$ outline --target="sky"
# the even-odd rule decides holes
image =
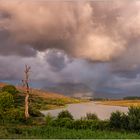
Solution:
[[[44,0],[0,0],[0,81],[4,81],[13,83],[17,85],[21,84],[24,74],[25,63],[26,64],[31,66],[30,83],[33,87],[53,91],[71,96],[88,96],[99,97],[120,98],[126,96],[140,96],[140,17],[140,1],[136,0],[104,0],[100,1],[72,0],[71,1],[57,0],[50,1]]]

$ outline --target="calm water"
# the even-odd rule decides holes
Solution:
[[[110,117],[111,113],[116,111],[118,110],[123,112],[127,112],[128,110],[128,108],[127,107],[113,106],[104,105],[98,104],[95,102],[88,102],[88,103],[72,104],[68,105],[66,108],[51,110],[46,111],[42,111],[43,114],[47,115],[49,113],[53,116],[57,116],[59,112],[61,112],[63,110],[68,110],[73,115],[75,119],[78,119],[82,117],[86,116],[86,113],[93,113],[97,114],[100,119],[105,120],[103,119],[108,119]]]

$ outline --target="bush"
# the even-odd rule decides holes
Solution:
[[[126,130],[140,130],[140,107],[130,107],[128,113],[129,114],[126,114],[119,112],[118,111],[111,114],[110,120],[110,124],[111,128],[116,128],[116,129],[120,128]]]
[[[72,124],[72,128],[75,129],[82,129],[83,122],[84,120],[79,119],[81,120],[75,120]]]
[[[62,118],[64,119],[59,119],[57,120],[60,127],[66,127],[66,128],[70,126],[72,122],[73,121],[69,118]]]
[[[109,129],[109,123],[108,121],[92,120],[81,120],[83,119],[76,120],[72,120],[69,118],[65,118],[57,119],[59,118],[52,120],[51,120],[49,124],[49,125],[55,127],[53,126],[58,127],[63,127],[71,129],[77,129],[75,130],[82,129],[86,129],[84,130],[89,129],[94,130],[101,129],[99,130]]]
[[[50,127],[51,126],[60,127],[70,128],[73,128],[72,123],[74,121],[69,118],[65,118],[57,119],[59,118],[55,119],[54,119],[49,122]],[[51,117],[51,119],[52,119],[52,118]]]
[[[57,118],[55,119],[54,119],[48,114],[46,118],[47,119],[47,123],[51,126],[59,127],[63,127],[71,129],[90,129],[94,130],[101,129],[101,130],[108,129],[109,127],[109,121],[103,121],[99,120],[97,116],[94,114],[89,114],[88,113],[87,118],[76,120],[74,120],[71,114],[66,110],[67,111],[63,111],[59,113]]]
[[[63,111],[61,111],[58,115],[58,117],[59,119],[64,118],[68,118],[72,120],[73,120],[73,117],[69,111],[65,110]]]
[[[122,129],[127,130],[128,128],[129,121],[128,120],[128,115],[124,113],[122,113],[121,118],[121,127]]]
[[[81,120],[75,120],[73,123],[73,128],[76,129],[91,129],[92,127],[92,125],[93,121],[89,120],[85,120],[79,119]]]
[[[6,92],[2,92],[1,94],[0,92],[0,110],[3,111],[4,111],[10,108],[14,107],[14,101],[13,97],[10,93]]]
[[[33,117],[29,117],[28,119],[24,118],[22,122],[24,124],[29,125],[33,125],[34,124],[34,120]]]
[[[110,126],[109,121],[105,120],[103,121],[96,121],[96,129],[104,130],[107,129],[105,130],[110,129]],[[94,128],[93,126],[92,129]]]
[[[131,130],[140,130],[140,107],[130,107],[128,112],[128,116],[129,128]]]
[[[4,113],[4,119],[9,120],[12,122],[13,121],[23,121],[24,119],[24,112],[17,108],[13,108],[11,109],[10,109]]]
[[[46,124],[48,125],[53,121],[54,117],[50,116],[52,115],[48,113],[45,117]]]
[[[76,129],[89,129],[96,130],[100,129],[101,130],[108,129],[109,127],[109,122],[107,121],[93,120],[80,120],[82,119],[73,121],[69,127],[69,128]]]
[[[116,129],[121,128],[121,119],[122,113],[118,111],[115,111],[117,112],[113,112],[111,115],[110,120],[110,126],[113,128],[118,128]]]
[[[96,114],[92,113],[88,113],[87,112],[86,117],[85,119],[90,120],[99,120],[98,116]]]
[[[29,107],[29,112],[30,116],[35,117],[43,117],[44,115],[38,110],[32,107],[33,108]]]
[[[25,121],[24,120],[24,112],[17,108],[12,108],[8,110],[3,112],[0,112],[1,115],[0,119],[1,123],[16,123],[17,121],[17,123]]]
[[[7,85],[2,88],[2,92],[7,92],[13,94],[11,95],[16,95],[18,92],[15,86],[11,85]]]

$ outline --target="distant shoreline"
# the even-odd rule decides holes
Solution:
[[[134,106],[140,106],[140,100],[111,100],[109,101],[98,101],[100,102],[97,101],[98,104],[106,105],[115,106],[127,107]]]

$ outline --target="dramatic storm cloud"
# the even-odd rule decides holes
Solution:
[[[117,94],[117,93],[122,95],[133,91],[134,90],[137,95],[139,93],[140,89],[138,88],[140,68],[140,63],[139,59],[140,53],[140,2],[127,0],[121,1],[62,1],[29,0],[28,0],[0,0],[0,65],[1,63],[0,72],[0,80],[17,80],[21,79],[24,66],[24,64],[28,64],[32,66],[32,81],[40,82],[41,88],[54,89],[55,85],[65,89],[67,89],[61,92],[68,90],[73,92],[68,94],[74,94],[77,92],[87,92],[87,95],[95,93],[99,95],[102,93],[106,94],[108,93]]]

